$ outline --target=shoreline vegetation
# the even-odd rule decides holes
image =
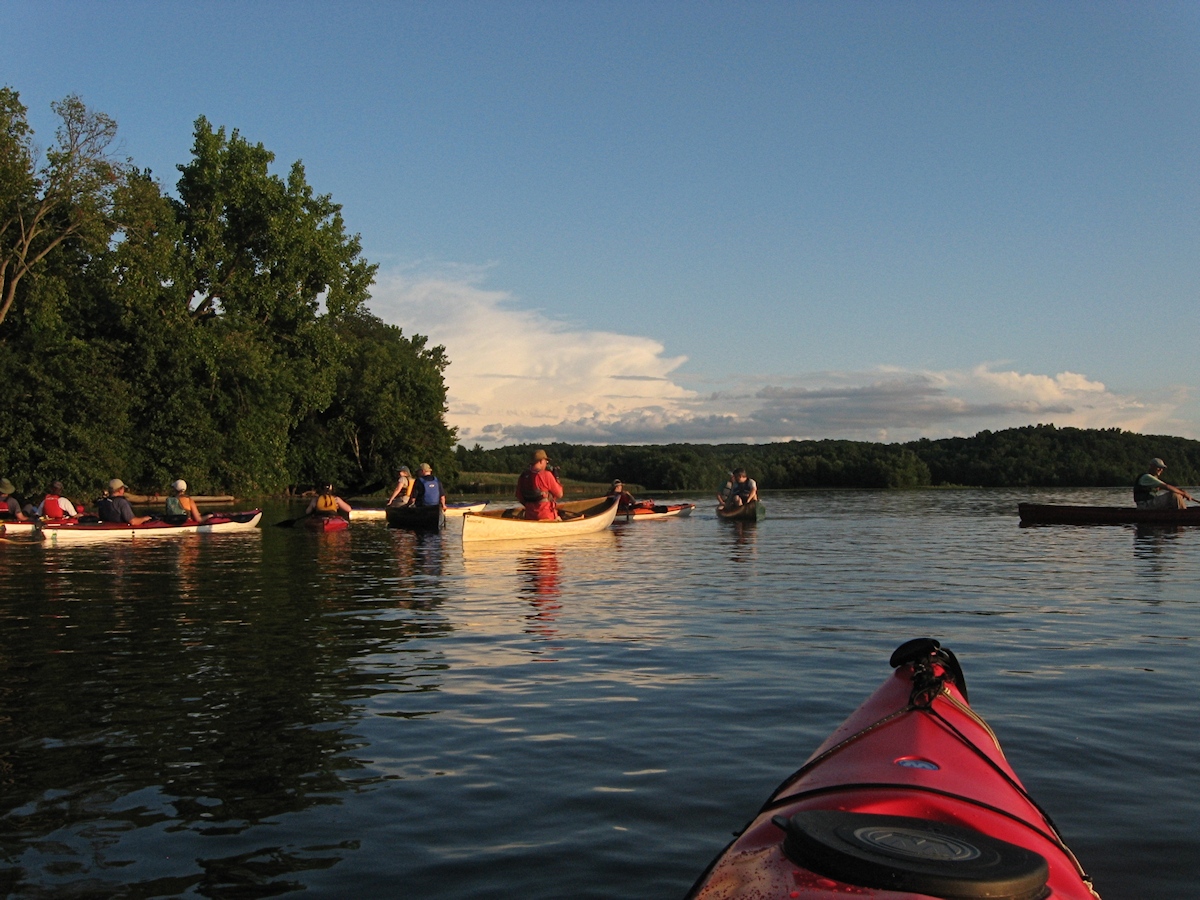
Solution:
[[[639,492],[715,492],[733,468],[743,467],[763,490],[823,488],[1130,487],[1152,457],[1165,459],[1171,483],[1192,485],[1200,482],[1200,441],[1171,436],[1145,435],[1116,429],[1083,429],[1042,424],[995,431],[984,430],[971,437],[920,440],[898,444],[835,440],[797,441],[762,444],[578,445],[562,443],[530,444],[491,449],[457,447],[456,456],[461,474],[453,489],[481,492],[493,486],[499,472],[513,478],[524,468],[533,449],[543,447],[568,478],[605,487],[616,477]]]
[[[283,176],[272,173],[273,152],[201,117],[194,124],[192,158],[182,165],[172,194],[149,172],[116,155],[117,123],[73,95],[51,105],[61,124],[44,152],[39,149],[16,90],[0,85],[0,377],[7,404],[0,422],[0,475],[11,480],[22,498],[36,497],[58,480],[72,497],[91,499],[115,476],[138,494],[157,499],[180,477],[197,497],[296,497],[331,481],[343,496],[363,498],[390,491],[399,465],[428,462],[449,491],[504,494],[539,445],[561,466],[569,493],[604,491],[617,476],[640,493],[715,492],[733,468],[744,467],[764,490],[804,488],[1046,487],[1130,485],[1152,457],[1165,458],[1171,483],[1193,485],[1200,481],[1200,442],[1177,437],[1036,425],[947,439],[890,444],[842,440],[811,440],[758,444],[581,445],[555,442],[488,449],[456,447],[456,430],[447,425],[446,350],[377,318],[367,306],[377,267],[361,257],[361,238],[346,231],[340,205],[311,187],[299,160]]]

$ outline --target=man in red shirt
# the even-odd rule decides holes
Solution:
[[[531,464],[518,478],[515,494],[524,506],[524,518],[538,520],[555,520],[559,518],[555,501],[563,497],[563,487],[554,473],[548,469],[549,460],[546,451],[539,449],[533,454]]]

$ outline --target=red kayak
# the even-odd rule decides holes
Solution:
[[[307,529],[324,533],[344,530],[349,527],[349,521],[341,516],[335,515],[314,515],[302,518],[302,525]]]
[[[951,900],[1099,900],[1089,879],[1047,815],[1028,794],[1009,765],[991,728],[968,706],[965,680],[955,656],[932,638],[905,642],[890,658],[895,673],[777,790],[760,812],[699,879],[687,897],[697,900],[736,898],[798,898],[904,900],[933,897]]]

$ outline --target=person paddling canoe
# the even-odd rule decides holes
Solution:
[[[397,485],[386,505],[390,506],[397,501],[397,505],[404,506],[412,502],[412,497],[414,490],[415,482],[408,466],[401,466],[399,470]]]
[[[525,519],[540,520],[556,520],[560,518],[556,503],[563,495],[563,488],[553,470],[548,469],[549,459],[545,450],[539,449],[533,453],[530,464],[517,480],[516,497],[523,503]]]
[[[1197,502],[1195,498],[1182,489],[1166,483],[1160,477],[1167,467],[1161,458],[1153,458],[1149,464],[1147,473],[1143,473],[1136,481],[1133,490],[1136,507],[1144,509],[1185,509],[1187,501]]]
[[[734,482],[732,491],[725,503],[725,507],[740,507],[758,499],[756,482],[749,478],[744,468],[738,468],[733,471]]]

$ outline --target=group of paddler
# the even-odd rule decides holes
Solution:
[[[87,514],[84,505],[75,503],[67,497],[61,480],[52,482],[37,504],[21,501],[12,482],[6,477],[0,477],[0,520],[29,521],[39,522],[44,520],[58,522],[78,518]],[[95,501],[97,521],[140,525],[156,519],[153,515],[136,516],[126,496],[127,487],[120,478],[109,480],[108,489]],[[182,524],[187,522],[200,523],[209,518],[201,513],[194,499],[187,495],[188,485],[183,479],[176,479],[171,486],[171,493],[166,497],[164,520]]]

